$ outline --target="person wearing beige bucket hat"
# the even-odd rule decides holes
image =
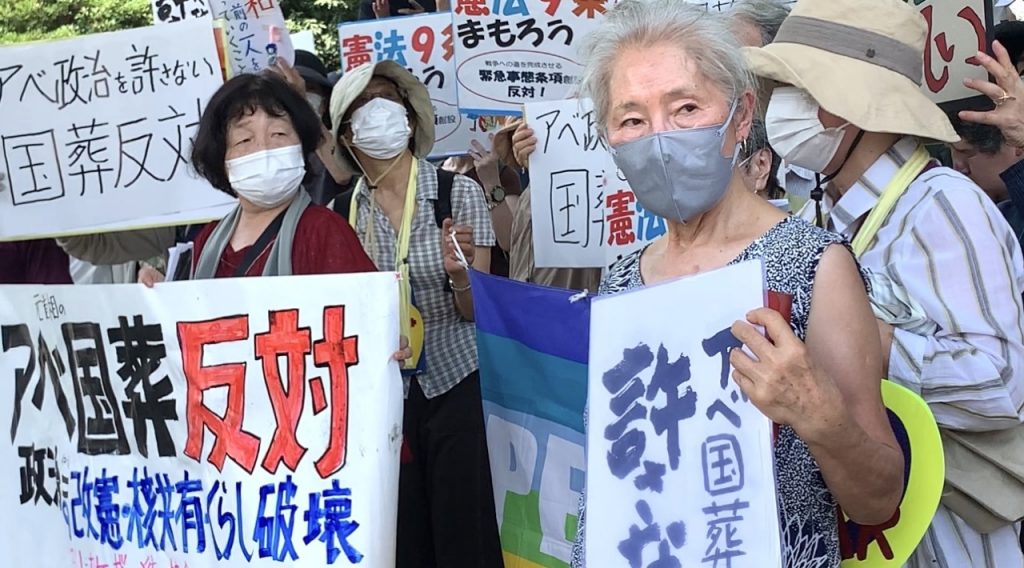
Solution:
[[[365,249],[380,269],[400,272],[400,326],[412,345],[413,357],[403,368],[407,390],[404,409],[403,446],[399,485],[397,567],[500,567],[502,563],[484,427],[475,335],[473,301],[466,263],[483,272],[488,272],[490,249],[495,243],[488,209],[481,187],[463,175],[448,176],[442,189],[443,173],[425,159],[434,145],[434,111],[426,87],[408,71],[391,60],[357,67],[345,73],[332,90],[330,110],[338,161],[362,175],[350,195],[343,194],[335,200],[347,201],[347,216]]]
[[[799,0],[771,45],[743,50],[753,73],[778,82],[769,102],[766,119],[770,144],[789,162],[820,173],[816,204],[809,204],[802,214],[852,240],[852,249],[870,276],[872,304],[876,315],[887,378],[920,394],[928,403],[941,429],[982,432],[1011,428],[1024,421],[1024,333],[1022,329],[1021,293],[1024,288],[1024,259],[1013,234],[993,202],[976,184],[955,171],[931,162],[921,140],[958,141],[958,137],[944,113],[920,89],[928,25],[915,8],[899,0]],[[987,567],[1024,566],[1015,525],[1010,524],[982,533],[951,508],[957,505],[943,500],[929,530],[909,561],[909,566]]]

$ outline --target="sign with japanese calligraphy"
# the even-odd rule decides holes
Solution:
[[[534,251],[536,267],[604,267],[658,238],[668,230],[665,221],[644,209],[637,201],[624,176],[618,169],[604,140],[599,136],[592,105],[589,99],[568,100],[527,104],[525,108],[526,120],[536,134],[538,141],[537,149],[530,159]]]
[[[223,23],[225,38],[225,58],[230,67],[231,76],[246,73],[257,73],[273,66],[275,59],[280,57],[290,64],[294,64],[294,50],[284,18],[280,13],[271,13],[257,18],[239,19],[228,19]]]
[[[283,19],[283,13],[280,6],[279,0],[209,0],[213,13],[214,18],[221,18],[231,20],[257,19],[270,16],[275,16]]]
[[[398,348],[397,281],[393,272],[358,275],[205,280],[162,284],[151,290],[138,285],[1,287],[0,417],[5,425],[0,446],[0,465],[8,482],[0,486],[0,510],[7,521],[0,543],[6,565],[155,568],[225,566],[394,566],[402,397],[399,369],[390,356]]]
[[[729,328],[750,310],[764,306],[765,294],[762,262],[752,261],[630,293],[601,297],[592,302],[588,395],[586,557],[610,566],[719,566],[768,568],[782,566],[781,543],[776,497],[771,422],[751,404],[731,379],[730,350],[739,345]]]
[[[978,97],[978,93],[964,86],[963,82],[965,78],[987,79],[987,73],[984,68],[977,65],[975,56],[978,51],[987,51],[991,39],[992,19],[991,1],[985,0],[906,0],[920,10],[928,25],[928,39],[924,52],[923,89],[932,100],[946,108],[958,108],[964,101]]]
[[[543,287],[471,271],[480,367],[480,380],[496,509],[506,568],[568,568],[575,539],[579,500],[585,477],[583,416],[586,396],[590,301],[571,301],[574,291]]]
[[[385,60],[391,60],[406,68],[425,85],[430,95],[435,115],[435,143],[430,157],[436,158],[467,153],[473,139],[484,142],[487,133],[481,130],[476,119],[459,112],[452,45],[452,17],[447,12],[417,16],[407,16],[355,22],[342,22],[338,27],[342,71],[347,72],[360,65]]]
[[[0,47],[0,170],[7,175],[8,191],[0,197],[0,239],[27,238],[44,235],[70,234],[100,224],[115,229],[132,229],[139,218],[192,212],[230,203],[234,200],[193,175],[188,161],[192,139],[205,103],[222,82],[213,34],[208,22],[188,21],[171,26],[158,26],[50,42]]]
[[[208,22],[212,21],[212,13],[210,1],[206,0],[151,0],[154,21],[156,25],[172,23],[194,19],[198,19]]]
[[[744,0],[684,0],[688,3],[704,7],[706,10],[716,12],[726,12],[731,10],[738,5],[744,2]],[[774,0],[777,4],[790,7],[798,1],[796,0]]]
[[[598,25],[601,17],[616,1],[610,0],[455,0],[453,14],[455,33],[454,47],[458,88],[459,106],[465,111],[478,114],[518,114],[526,102],[563,100],[574,94],[582,71],[578,56],[578,49],[584,37]]]

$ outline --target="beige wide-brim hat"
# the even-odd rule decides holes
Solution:
[[[922,90],[923,54],[927,38],[927,23],[914,7],[901,0],[799,0],[782,25],[773,43],[761,48],[744,47],[743,52],[754,74],[805,90],[827,111],[868,132],[905,134],[946,142],[956,142],[959,138],[945,114]]]
[[[390,59],[380,62],[363,64],[345,73],[334,87],[331,95],[330,108],[333,142],[338,140],[342,119],[351,105],[364,91],[374,76],[390,79],[395,83],[414,111],[416,122],[410,125],[413,130],[413,154],[419,158],[425,158],[432,150],[435,140],[435,112],[426,86],[406,69]],[[351,163],[348,152],[339,145],[334,153],[337,160],[351,171],[358,171],[356,164]]]

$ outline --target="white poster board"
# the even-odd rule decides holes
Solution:
[[[397,281],[393,272],[362,275],[225,279],[159,284],[153,290],[137,285],[55,286],[5,286],[0,289],[0,372],[4,393],[0,398],[0,467],[10,482],[0,487],[0,508],[7,523],[0,540],[5,565],[16,566],[150,567],[277,566],[394,566],[402,397],[399,369],[390,356],[398,348]]]
[[[474,139],[489,149],[491,145],[488,134],[497,130],[497,120],[470,115],[459,111],[452,43],[452,18],[449,12],[417,16],[406,16],[354,22],[343,22],[338,26],[341,60],[343,73],[363,64],[385,60],[392,60],[408,69],[427,87],[435,113],[435,144],[430,157],[437,158],[467,153]]]
[[[968,77],[987,81],[988,76],[984,68],[973,63],[976,52],[988,49],[987,23],[991,21],[991,3],[984,0],[915,0],[911,3],[918,9],[928,24],[929,31],[924,53],[923,91],[937,104],[947,104],[980,96],[977,92],[966,87],[963,82]]]
[[[529,102],[562,100],[574,94],[582,71],[578,56],[578,48],[587,34],[597,27],[603,14],[615,4],[615,0],[579,0],[567,1],[523,0],[455,0],[453,4],[454,48],[457,70],[459,105],[463,111],[478,114],[519,114],[522,105]]]
[[[67,40],[0,47],[0,132],[0,170],[6,174],[8,191],[0,196],[0,240],[74,233],[82,228],[101,225],[114,229],[134,228],[139,218],[180,214],[232,203],[233,199],[196,177],[190,167],[191,141],[208,98],[222,83],[213,33],[207,21],[185,21],[172,26],[160,26],[86,36]]]
[[[731,325],[750,310],[764,305],[763,267],[758,260],[633,292],[597,298],[592,304],[588,394],[586,559],[603,566],[648,566],[658,558],[668,565],[667,555],[683,566],[781,567],[782,559],[774,474],[771,422],[743,397],[729,375],[728,348]]]
[[[294,65],[294,49],[283,15],[272,12],[257,18],[237,19],[228,19],[222,22],[225,38],[225,57],[230,68],[231,76],[247,73],[258,73],[273,66],[274,58],[282,58],[290,65]]]
[[[623,256],[643,247],[667,232],[665,221],[646,210],[638,203],[624,176],[617,168],[605,142],[599,136],[590,99],[529,103],[525,111],[527,122],[538,138],[537,150],[530,158],[531,200],[535,263],[537,267],[595,268],[608,266]]]

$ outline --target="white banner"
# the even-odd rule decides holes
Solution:
[[[431,154],[432,158],[467,154],[474,139],[489,149],[491,144],[488,134],[497,130],[496,120],[468,115],[459,111],[452,43],[452,17],[448,12],[418,16],[406,16],[355,22],[342,22],[338,27],[342,69],[344,73],[364,63],[391,60],[408,69],[427,87],[435,113],[435,144]]]
[[[781,543],[776,498],[771,422],[746,400],[730,377],[729,352],[736,342],[729,329],[750,310],[764,305],[762,262],[753,261],[625,294],[596,298],[592,304],[588,394],[586,558],[603,566],[681,566],[781,567]]]
[[[527,121],[538,138],[537,150],[530,158],[531,198],[535,263],[537,267],[605,267],[665,234],[667,227],[664,220],[643,209],[613,159],[604,141],[600,138],[590,99],[529,103],[525,111]]]
[[[358,275],[207,280],[144,286],[6,286],[0,289],[1,382],[0,417],[5,425],[0,443],[0,468],[11,482],[0,487],[0,507],[5,527],[0,539],[5,564],[12,566],[140,567],[277,566],[394,566],[399,453],[401,441],[402,389],[398,367],[390,355],[398,348],[397,281],[393,272]]]
[[[133,229],[138,218],[188,213],[230,203],[234,200],[193,175],[188,159],[201,112],[222,81],[213,34],[208,22],[190,21],[171,26],[150,27],[50,42],[0,47],[0,139],[0,171],[6,172],[8,191],[0,197],[0,240],[74,233],[88,227],[103,225],[113,229]]]
[[[615,4],[614,0],[547,1],[543,0],[455,0],[453,6],[454,44],[460,107],[463,111],[479,114],[519,114],[522,104],[538,101],[554,101],[567,98],[575,93],[582,69],[578,57],[578,48],[585,36],[598,25],[603,14]]]

